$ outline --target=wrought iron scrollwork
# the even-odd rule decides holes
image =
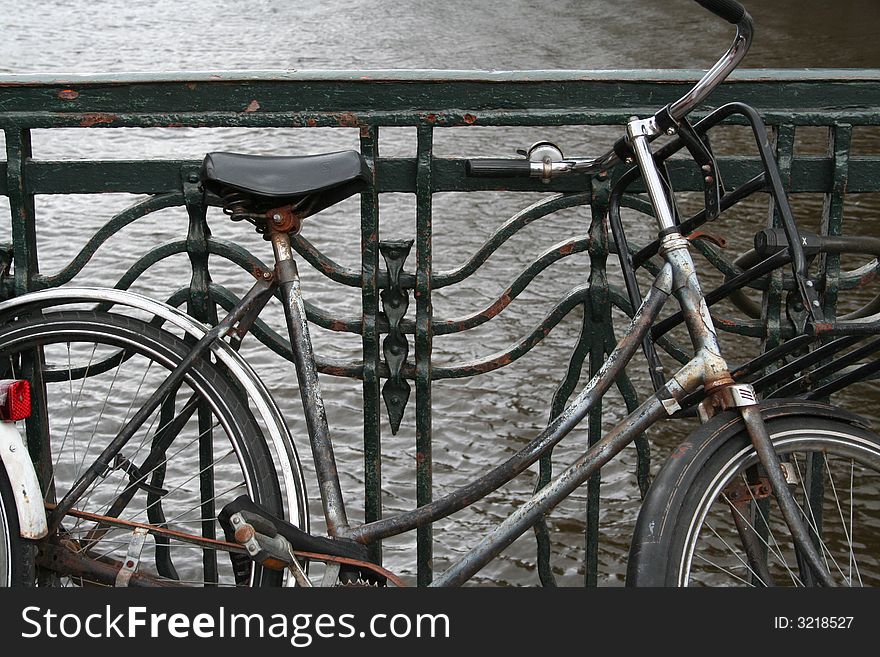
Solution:
[[[411,387],[402,374],[409,350],[409,345],[401,324],[409,306],[409,292],[401,287],[400,280],[401,271],[413,244],[413,240],[380,241],[379,248],[384,258],[388,273],[388,286],[381,291],[382,310],[388,322],[388,332],[383,341],[383,355],[389,371],[389,377],[382,389],[382,394],[386,407],[393,434],[397,434],[410,393]]]

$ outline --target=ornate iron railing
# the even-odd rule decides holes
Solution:
[[[33,144],[37,132],[65,128],[103,129],[181,127],[292,128],[341,127],[358,129],[360,148],[373,169],[374,191],[361,197],[360,267],[340,266],[300,235],[295,244],[301,256],[335,283],[359,289],[361,308],[340,316],[315,305],[307,307],[310,320],[323,327],[361,336],[362,357],[349,362],[320,353],[319,366],[324,374],[357,378],[363,381],[365,515],[368,522],[382,515],[381,432],[386,411],[392,431],[397,429],[414,387],[416,503],[423,504],[432,499],[432,382],[473,376],[506,366],[536,345],[574,308],[584,307],[582,331],[551,405],[550,414],[559,413],[574,389],[583,366],[594,372],[614,342],[613,307],[631,312],[626,296],[606,275],[606,259],[616,249],[605,225],[610,190],[618,176],[572,177],[545,184],[538,181],[476,179],[465,176],[464,158],[435,156],[436,136],[446,129],[488,126],[620,126],[630,115],[646,115],[680,96],[699,75],[692,71],[568,72],[513,73],[398,71],[117,76],[57,79],[13,76],[0,79],[0,125],[5,136],[6,162],[0,162],[0,194],[8,197],[10,216],[0,235],[0,298],[90,278],[81,272],[101,245],[119,229],[167,207],[185,206],[190,220],[187,237],[157,247],[141,257],[114,283],[125,289],[154,264],[175,254],[187,253],[192,267],[190,287],[169,293],[172,304],[188,303],[189,311],[202,319],[216,322],[217,305],[229,306],[233,295],[212,281],[208,268],[209,254],[251,269],[262,264],[239,245],[212,237],[207,225],[205,200],[198,186],[197,159],[57,160],[44,158]],[[880,160],[871,126],[880,126],[880,71],[750,71],[740,72],[712,96],[713,107],[735,100],[756,106],[773,129],[782,174],[790,191],[824,194],[821,233],[841,235],[846,194],[880,191]],[[433,313],[432,294],[467,279],[500,247],[525,226],[561,209],[588,204],[592,221],[587,235],[571,236],[535,258],[491,305],[467,316],[450,319]],[[590,258],[589,279],[577,281],[533,331],[491,357],[439,366],[432,362],[433,336],[459,333],[492,320],[542,272],[564,257],[586,252]],[[432,264],[433,198],[437,193],[503,190],[551,194],[500,224],[488,240],[455,270],[437,271]],[[147,195],[134,205],[110,218],[66,265],[52,272],[40,268],[38,227],[51,235],[51,217],[41,214],[34,199],[42,195],[112,193]],[[718,317],[721,329],[760,338],[769,350],[786,337],[783,273],[777,271],[764,284],[764,301],[760,320]],[[841,268],[839,256],[828,255],[819,262],[827,316],[834,319],[838,294],[869,283],[877,274],[877,261],[851,272]],[[381,195],[400,192],[415,196],[415,239],[379,239]],[[597,581],[599,477],[589,483],[586,568],[588,584]],[[718,157],[728,188],[745,183],[761,169],[756,155],[727,155]],[[415,155],[405,157],[380,155],[380,136],[386,128],[414,128]],[[421,527],[417,538],[418,582],[426,584],[432,577],[433,528]],[[688,163],[672,159],[668,167],[676,190],[701,190],[702,180]],[[825,153],[800,153],[794,148],[801,128],[822,129],[828,136]],[[729,277],[739,268],[708,240],[693,240],[709,263]],[[539,570],[544,584],[553,584],[546,526],[538,526]],[[260,324],[257,336],[279,354],[288,351],[283,336]],[[639,443],[638,485],[648,486],[648,445]],[[635,406],[638,390],[623,376],[618,384],[628,407]],[[599,439],[603,410],[597,407],[589,421],[590,442]],[[549,480],[550,457],[542,460],[540,481]],[[644,202],[631,193],[626,204],[644,210]],[[498,152],[467,152],[467,157],[498,156]],[[664,347],[673,356],[682,354],[669,340]],[[854,155],[853,142],[869,144]],[[634,250],[647,241],[632,238]]]

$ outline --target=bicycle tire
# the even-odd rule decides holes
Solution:
[[[224,503],[245,492],[272,512],[283,516],[280,485],[267,446],[249,409],[218,367],[202,358],[190,368],[181,385],[168,396],[123,450],[111,470],[98,479],[74,506],[77,511],[106,515],[209,538],[225,538],[215,516]],[[43,379],[43,385],[33,386],[34,412],[28,424],[48,419],[50,458],[41,458],[44,490],[48,502],[59,500],[84,469],[89,466],[137,408],[190,349],[182,339],[135,318],[107,312],[66,310],[15,319],[0,327],[0,374],[9,378]],[[138,577],[130,583],[267,586],[281,584],[282,573],[266,569],[213,548],[194,546],[157,533],[146,537],[144,549],[136,556]],[[130,559],[133,532],[68,515],[50,543],[62,545],[90,561],[119,565]],[[48,567],[43,562],[37,572],[24,575],[43,584],[113,584],[103,576],[66,575],[65,567]]]
[[[754,449],[744,428],[727,440],[718,440],[718,434],[710,431],[684,443],[659,472],[641,509],[630,553],[627,584],[635,586],[806,586],[815,584],[811,571],[800,563],[778,506],[764,485]],[[768,432],[789,476],[789,482],[829,572],[840,586],[876,585],[880,580],[880,554],[876,548],[880,540],[880,439],[873,432],[845,420],[803,415],[766,419]],[[754,559],[750,559],[740,536],[752,537]]]
[[[5,587],[14,586],[20,583],[23,560],[23,547],[19,532],[18,515],[10,482],[5,468],[0,465],[0,585]]]

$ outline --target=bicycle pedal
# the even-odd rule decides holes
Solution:
[[[287,567],[294,558],[293,552],[298,551],[368,562],[370,561],[367,547],[350,539],[313,536],[273,514],[254,502],[245,494],[226,504],[217,517],[228,540],[242,544],[252,559],[259,561],[268,567],[279,569]],[[345,564],[341,566],[340,580],[359,579],[385,584],[385,578],[369,570],[352,565]]]
[[[289,542],[277,533],[272,536],[261,533],[251,524],[244,517],[241,513],[235,513],[230,516],[230,521],[234,529],[234,535],[235,541],[244,547],[251,558],[268,568],[275,570],[283,570],[296,561],[292,548]]]

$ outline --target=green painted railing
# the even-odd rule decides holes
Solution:
[[[696,71],[532,72],[506,73],[430,71],[184,74],[55,78],[0,76],[0,127],[5,135],[6,161],[0,163],[0,194],[8,197],[11,213],[0,225],[0,298],[70,282],[88,285],[90,279],[80,273],[100,245],[122,227],[168,206],[186,206],[191,223],[187,237],[142,256],[117,284],[124,288],[161,258],[187,252],[193,268],[191,287],[171,297],[205,320],[216,318],[217,306],[231,303],[226,289],[213,285],[207,270],[208,254],[223,256],[242,266],[253,266],[256,258],[242,249],[211,237],[197,180],[199,161],[165,159],[51,161],[33,146],[35,131],[69,128],[99,129],[175,127],[303,128],[328,127],[359,128],[360,147],[374,171],[374,191],[361,197],[361,268],[337,266],[301,236],[295,245],[302,256],[335,282],[360,289],[361,307],[341,317],[310,305],[309,318],[323,327],[361,335],[363,358],[350,362],[324,357],[319,364],[324,373],[363,380],[366,521],[382,515],[380,434],[383,423],[383,386],[393,424],[408,399],[409,380],[414,381],[417,504],[432,499],[432,380],[478,375],[507,365],[532,347],[574,307],[584,307],[584,327],[550,411],[557,414],[573,391],[583,364],[595,372],[614,340],[612,308],[630,311],[624,294],[605,277],[606,258],[615,250],[604,225],[609,191],[617,176],[563,178],[548,185],[536,181],[466,178],[463,158],[435,157],[435,137],[445,129],[490,126],[619,126],[631,115],[647,115],[682,95],[699,76]],[[774,130],[781,170],[790,191],[824,193],[823,233],[841,234],[845,194],[880,191],[880,153],[869,149],[880,144],[870,126],[880,126],[880,70],[812,71],[747,70],[738,73],[711,97],[712,108],[734,100],[756,106]],[[470,317],[451,320],[433,314],[432,291],[461,282],[520,228],[560,208],[590,204],[592,221],[588,237],[568,240],[530,265],[494,304]],[[493,358],[444,366],[432,365],[432,337],[463,331],[492,319],[542,271],[561,258],[587,251],[592,265],[588,281],[580,281],[532,333]],[[557,193],[506,222],[458,271],[436,271],[432,265],[432,201],[435,193],[503,190]],[[41,270],[37,234],[53,219],[37,211],[37,195],[116,193],[148,195],[131,208],[112,217],[61,270]],[[722,329],[757,336],[769,347],[785,337],[781,274],[769,282],[761,322],[722,322]],[[415,242],[379,238],[380,196],[394,191],[415,195]],[[852,272],[842,271],[838,258],[829,256],[821,263],[827,313],[835,314],[837,294],[866,283],[876,274],[876,266]],[[586,567],[588,584],[597,581],[598,476],[590,482]],[[760,170],[757,155],[731,155],[718,158],[728,187],[743,183]],[[383,129],[413,127],[414,157],[385,157],[379,152]],[[826,152],[801,154],[794,145],[802,127],[819,127],[829,135]],[[422,527],[417,535],[419,584],[432,577],[432,527]],[[669,168],[677,190],[701,190],[699,174],[689,164],[673,160]],[[538,526],[539,568],[543,583],[552,584],[546,527]],[[737,270],[712,244],[698,239],[697,248],[722,272]],[[399,366],[388,366],[388,354],[411,343],[414,352]],[[281,354],[287,350],[282,337],[266,328],[259,337]],[[618,383],[628,407],[636,403],[637,390],[625,376]],[[647,486],[648,448],[639,444],[639,484]],[[391,312],[382,290],[411,306],[405,313]],[[590,441],[601,433],[601,408],[589,420]],[[551,463],[543,460],[541,481],[550,477]],[[410,248],[416,265],[405,264]],[[630,196],[631,206],[640,207],[639,197]],[[852,143],[868,144],[854,154]],[[502,154],[473,152],[472,157]]]

